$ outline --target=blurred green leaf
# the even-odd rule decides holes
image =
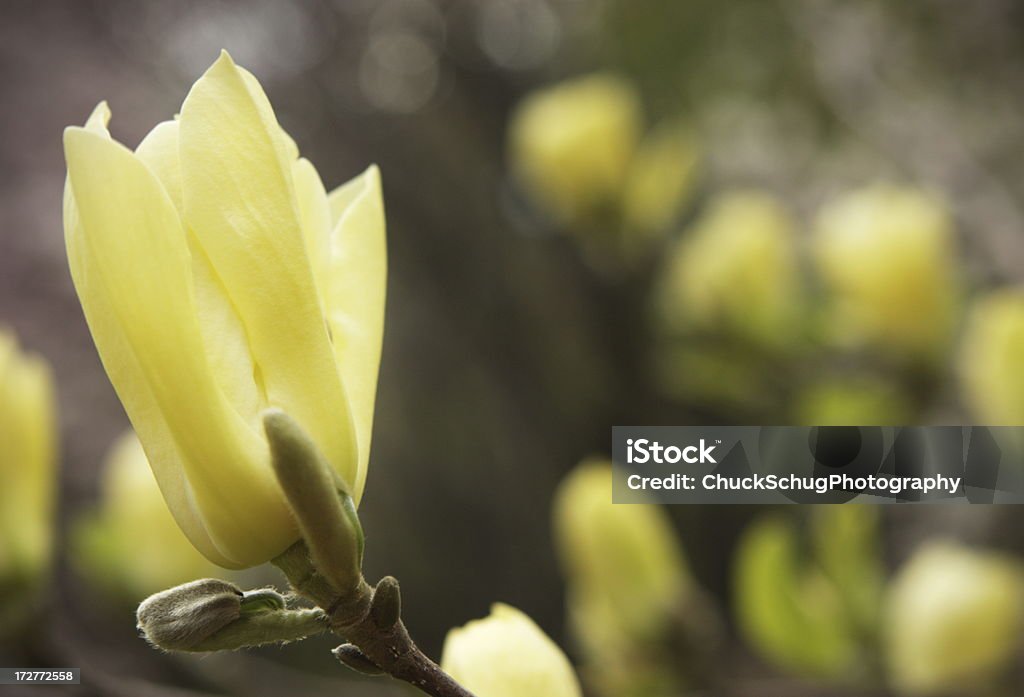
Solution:
[[[822,505],[814,507],[812,515],[812,535],[815,552],[822,569],[837,589],[851,622],[862,637],[869,639],[876,635],[885,573],[880,561],[879,547],[878,512],[874,506],[850,504],[846,505]]]
[[[845,612],[840,594],[827,576],[819,570],[801,563],[796,528],[788,521],[774,517],[754,523],[744,536],[738,552],[735,581],[736,603],[739,624],[748,641],[762,654],[788,671],[804,676],[841,678],[852,674],[858,660],[859,648]]]

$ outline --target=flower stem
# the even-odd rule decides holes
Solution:
[[[378,593],[362,579],[354,590],[342,595],[318,572],[311,560],[306,544],[301,540],[272,561],[282,571],[296,593],[316,604],[327,614],[331,630],[357,649],[344,645],[335,650],[335,655],[347,665],[363,672],[381,672],[410,684],[433,697],[474,697],[418,648],[398,615],[397,583],[388,579],[386,592]],[[379,607],[385,601],[390,607]]]

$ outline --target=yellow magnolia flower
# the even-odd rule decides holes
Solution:
[[[582,693],[575,673],[564,653],[527,615],[512,607],[500,603],[492,606],[490,617],[470,622],[463,627],[450,630],[444,644],[441,667],[458,682],[479,697],[579,697]]]
[[[86,572],[98,582],[129,595],[137,601],[157,592],[192,580],[218,575],[218,567],[201,555],[184,535],[165,504],[141,445],[134,433],[128,432],[115,442],[106,460],[102,477],[99,509],[93,514],[77,523],[75,540],[78,554]]]
[[[641,122],[641,109],[638,96],[630,85],[619,78],[602,73],[568,81],[536,92],[525,99],[512,117],[509,139],[510,158],[515,171],[530,195],[554,217],[563,223],[577,221],[612,201],[617,201],[630,159],[635,149]]]
[[[982,423],[993,425],[1024,425],[1024,289],[1008,289],[995,292],[975,303],[969,314],[961,351],[960,376],[967,403]]]
[[[917,552],[899,572],[891,585],[885,605],[885,635],[890,674],[895,687],[902,693],[915,695],[948,694],[963,689],[991,684],[1011,664],[1024,636],[1024,571],[1017,561],[993,553],[979,552],[948,543],[933,543]]]
[[[767,194],[753,191],[734,191],[718,196],[687,236],[682,239],[668,259],[656,301],[659,314],[669,330],[724,329],[764,340],[786,339],[798,296],[798,273],[792,221],[780,203]]]
[[[53,382],[49,366],[39,357],[22,353],[13,334],[0,330],[0,484],[0,583],[30,583],[46,572],[51,559],[54,495],[56,487],[56,409]]]
[[[110,111],[101,103],[83,128],[67,128],[64,138],[68,172],[64,209],[66,243],[72,277],[101,359],[141,441],[171,512],[192,543],[209,559],[230,569],[255,565],[276,556],[299,537],[272,471],[260,415],[271,406],[285,411],[309,433],[358,502],[365,483],[382,334],[386,267],[383,206],[376,167],[327,195],[312,163],[299,157],[293,141],[282,131],[257,80],[223,53],[192,88],[177,119],[156,125],[134,152],[111,139],[106,127]]]
[[[606,655],[634,643],[656,638],[671,618],[672,611],[680,608],[692,586],[684,556],[672,527],[663,509],[656,505],[613,505],[612,500],[612,470],[609,462],[591,460],[583,463],[566,478],[557,491],[554,504],[554,524],[557,549],[567,580],[571,623],[578,639],[592,655]]]
[[[952,220],[942,202],[930,195],[914,189],[875,185],[847,194],[823,208],[816,223],[815,258],[820,274],[833,293],[835,301],[835,332],[840,340],[851,343],[869,343],[903,352],[934,354],[941,351],[950,337],[956,300]]]

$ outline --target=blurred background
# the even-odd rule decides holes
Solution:
[[[525,611],[568,652],[591,695],[1021,694],[1024,514],[1015,506],[940,506],[837,509],[679,506],[603,507],[604,465],[578,462],[607,455],[612,424],[1024,424],[1024,6],[1012,0],[777,0],[336,0],[204,2],[12,0],[0,17],[0,326],[52,366],[59,425],[52,527],[53,552],[0,583],[8,601],[0,665],[81,666],[81,687],[33,688],[32,694],[193,695],[403,694],[389,682],[356,679],[332,663],[329,639],[197,660],[157,654],[135,635],[134,604],[166,585],[218,573],[183,549],[145,475],[133,478],[127,420],[98,360],[67,271],[61,220],[63,127],[83,122],[99,99],[111,104],[113,136],[133,148],[155,123],[173,116],[191,85],[224,48],[260,79],[282,123],[331,189],[376,162],[383,173],[389,249],[388,311],[368,490],[360,510],[367,536],[366,577],[391,574],[402,580],[406,623],[428,654],[438,657],[445,634],[502,600]],[[13,551],[21,516],[1,515],[0,544]],[[14,446],[0,442],[0,473],[15,482]],[[270,569],[251,572],[245,581],[281,583]],[[601,498],[583,504],[591,474]]]

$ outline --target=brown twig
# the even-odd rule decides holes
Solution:
[[[397,582],[389,577],[372,589],[364,580],[349,594],[342,596],[317,572],[310,559],[306,544],[300,541],[274,560],[274,564],[283,571],[296,593],[316,604],[328,614],[332,631],[349,642],[334,650],[337,658],[351,668],[369,674],[386,674],[415,686],[432,697],[474,697],[418,648],[401,620]]]

